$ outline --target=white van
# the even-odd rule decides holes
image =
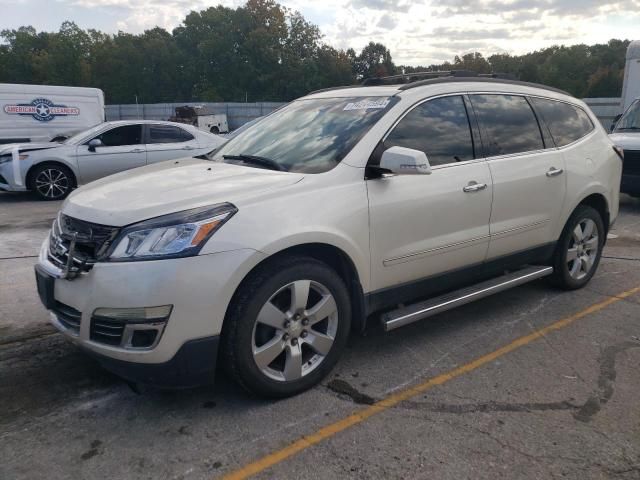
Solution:
[[[0,84],[0,144],[34,142],[46,142],[60,140],[105,121],[104,108],[104,95],[101,89],[92,88],[40,85]]]

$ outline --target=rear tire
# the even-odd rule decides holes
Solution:
[[[579,289],[586,285],[596,272],[602,253],[606,234],[603,220],[598,211],[588,205],[579,205],[567,222],[557,245],[553,260],[554,272],[550,279],[555,286],[567,290]]]
[[[214,127],[216,126],[212,127],[211,126],[210,133],[214,134],[218,134],[220,133],[218,127]]]
[[[62,200],[68,196],[76,185],[75,177],[72,171],[67,167],[63,165],[55,163],[45,163],[47,164],[37,165],[31,174],[30,172],[28,188],[32,191],[42,200],[49,201]]]
[[[262,396],[280,398],[295,395],[319,383],[333,368],[343,351],[350,331],[351,311],[348,290],[340,276],[324,263],[309,257],[291,256],[272,261],[259,268],[248,277],[235,295],[225,320],[222,335],[222,359],[225,368],[232,378],[249,392]]]

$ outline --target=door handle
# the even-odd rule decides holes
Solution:
[[[468,193],[475,192],[483,190],[487,188],[487,184],[482,183],[478,183],[474,181],[471,181],[467,186],[463,187],[463,192]]]
[[[130,151],[128,152],[130,153],[141,153],[145,151],[144,149],[134,149]]]
[[[186,150],[192,150],[196,148],[192,146],[187,146],[189,145],[185,146],[181,149]]]
[[[546,172],[546,176],[549,177],[553,177],[559,175],[563,173],[563,169],[558,169],[554,167],[552,167]]]

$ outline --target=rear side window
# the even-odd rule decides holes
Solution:
[[[431,165],[439,165],[474,159],[474,149],[470,125],[462,96],[453,96],[434,99],[417,106],[402,119],[384,141],[384,150],[394,146],[399,146],[422,151],[426,154]]]
[[[178,143],[193,140],[193,136],[181,128],[168,125],[149,125],[149,144],[168,143]]]
[[[531,98],[536,110],[549,128],[556,146],[561,147],[569,144],[583,137],[593,130],[594,126],[589,117],[583,110],[575,106],[562,102],[547,99],[535,98]]]
[[[105,146],[116,146],[137,145],[142,143],[142,125],[127,125],[114,128],[99,135],[96,138],[100,139]]]
[[[486,155],[491,156],[513,154],[544,149],[544,145],[537,120],[530,106],[525,97],[513,95],[478,94],[470,96],[480,127],[483,133],[483,141],[487,150]]]

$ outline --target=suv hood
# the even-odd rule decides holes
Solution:
[[[235,203],[256,197],[264,192],[296,183],[303,178],[302,174],[281,172],[190,158],[159,163],[119,173],[88,184],[78,189],[70,195],[61,209],[66,215],[99,224],[114,226],[123,226],[174,212],[225,202]]]
[[[636,132],[626,132],[614,133],[609,135],[610,140],[617,146],[625,150],[640,150],[640,131]]]

